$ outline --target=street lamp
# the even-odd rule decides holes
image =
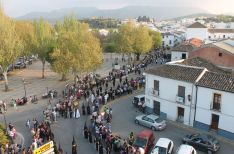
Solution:
[[[26,84],[24,77],[22,80],[24,87],[24,91],[25,95],[24,95],[26,99],[26,91],[25,82]]]
[[[5,112],[3,112],[3,116],[5,124],[5,133],[7,134],[8,133],[7,130],[7,122],[6,121]]]

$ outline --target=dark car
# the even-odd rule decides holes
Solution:
[[[183,139],[182,141],[184,144],[188,144],[192,146],[196,149],[202,151],[209,153],[207,154],[212,154],[216,152],[220,149],[220,145],[219,143],[213,136],[204,134],[189,134],[191,135],[186,135]]]
[[[14,69],[17,69],[26,68],[26,64],[22,62],[17,62],[14,67],[16,68]]]

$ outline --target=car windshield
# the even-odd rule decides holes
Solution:
[[[148,140],[143,138],[137,137],[134,143],[135,146],[145,148],[147,141]]]
[[[154,151],[158,153],[159,154],[166,154],[166,148],[161,147],[157,146],[155,146]]]
[[[158,118],[154,120],[158,123],[160,123],[164,120],[160,118]]]

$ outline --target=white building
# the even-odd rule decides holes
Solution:
[[[186,34],[186,39],[188,40],[193,38],[197,38],[204,41],[205,40],[208,38],[207,35],[207,28],[206,26],[201,24],[202,23],[196,22],[191,25],[187,27]]]
[[[214,41],[225,39],[227,39],[234,38],[234,29],[220,29],[214,28],[216,29],[208,29],[208,39]]]
[[[171,49],[171,61],[175,61],[183,59],[187,59],[189,55],[189,52],[193,51],[195,48],[195,47],[189,44],[182,44],[180,45],[175,47]]]
[[[191,126],[193,125],[195,104],[195,96],[196,92],[195,88],[195,84],[205,72],[207,70],[203,68],[179,65],[173,65],[165,64],[167,65],[162,65],[154,68],[145,72],[146,79],[145,98],[147,108],[146,109],[147,112],[156,114],[163,118],[166,118],[171,120],[180,122]]]
[[[212,130],[216,130],[217,134],[233,140],[234,140],[234,111],[233,113],[234,105],[234,76],[229,75],[225,74],[221,74],[210,72],[206,72],[202,78],[198,81],[197,86],[197,101],[195,119],[194,123],[194,127],[207,131]]]
[[[164,48],[169,47],[174,47],[176,38],[174,34],[168,32],[162,33],[161,33],[163,41],[162,39],[162,45]]]

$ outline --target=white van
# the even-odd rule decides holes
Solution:
[[[139,94],[141,95],[134,96],[133,101],[132,102],[135,107],[140,107],[138,105],[140,101],[141,103],[140,102],[141,106],[145,101],[145,95],[143,94]]]

